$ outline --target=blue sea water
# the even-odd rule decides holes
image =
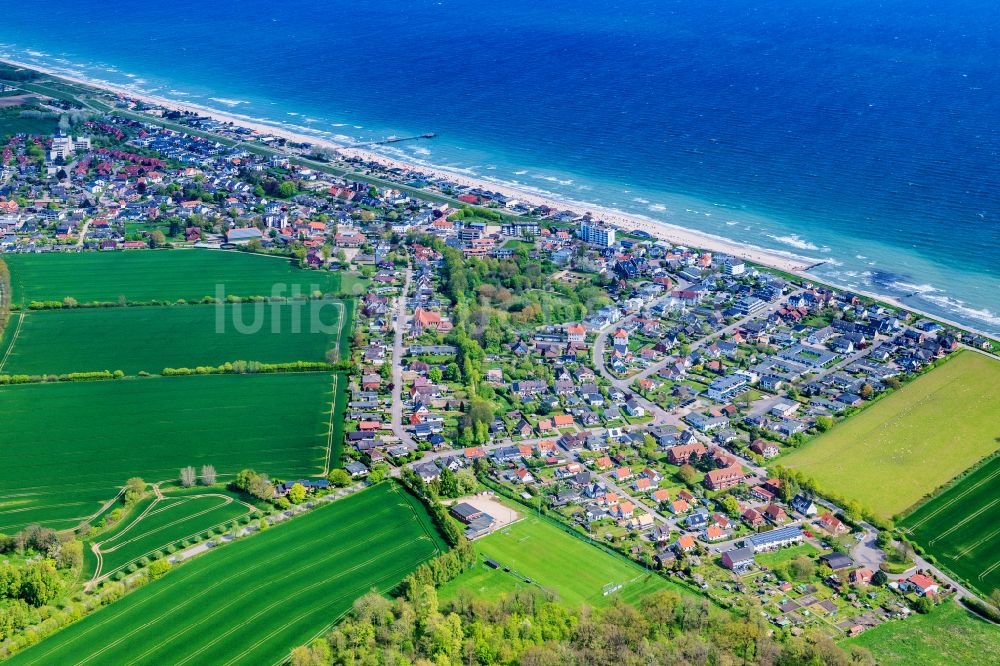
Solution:
[[[392,155],[513,183],[577,201],[596,203],[757,245],[827,260],[814,274],[841,284],[878,291],[977,328],[1000,334],[1000,4],[979,0],[940,2],[889,0],[710,2],[576,0],[572,2],[421,0],[366,2],[331,0],[178,0],[118,7],[94,0],[47,2],[6,2],[0,26],[0,54],[186,101],[291,125],[344,141],[436,131],[440,137],[390,148]]]

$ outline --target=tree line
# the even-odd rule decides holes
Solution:
[[[711,612],[705,601],[668,591],[648,595],[632,606],[616,600],[608,609],[570,608],[535,590],[521,590],[494,600],[477,599],[463,592],[453,601],[442,604],[432,584],[410,587],[404,597],[391,600],[373,592],[356,600],[349,616],[326,636],[291,652],[293,666],[318,666],[330,664],[503,664],[587,664],[620,666],[654,664],[763,664],[781,666],[820,664],[839,666],[876,663],[868,650],[852,646],[847,653],[820,631],[807,631],[797,636],[773,632],[762,617],[741,618],[728,614]]]

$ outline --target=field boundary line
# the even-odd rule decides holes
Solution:
[[[339,379],[340,375],[337,373],[333,373],[333,389],[331,399],[330,416],[328,422],[328,430],[326,452],[324,466],[322,476],[327,476],[330,472],[330,463],[332,455],[332,451],[334,430],[334,423],[337,400],[337,392],[339,388]]]
[[[0,359],[0,370],[1,372],[12,353],[16,343],[25,316],[25,312],[18,312],[18,321],[15,327],[10,341],[2,359]]]

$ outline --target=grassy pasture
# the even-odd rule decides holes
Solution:
[[[213,375],[73,383],[0,386],[0,448],[4,453],[4,463],[0,467],[0,531],[8,533],[35,521],[58,529],[71,527],[97,511],[133,475],[151,482],[177,478],[180,466],[212,464],[223,477],[249,466],[284,478],[320,474],[328,453],[333,377],[328,372],[259,375]],[[331,456],[334,465],[340,452],[336,441]]]
[[[1000,457],[991,460],[906,516],[899,524],[943,566],[985,596],[1000,588]]]
[[[900,513],[1000,447],[998,424],[1000,420],[1000,362],[977,353],[962,352],[945,364],[924,375],[782,459],[782,465],[800,470],[816,480],[821,489],[854,499],[877,514],[887,518]]]
[[[422,505],[394,484],[387,483],[315,510],[255,536],[230,544],[183,565],[163,577],[10,659],[11,664],[103,663],[196,664],[273,664],[282,662],[293,647],[305,643],[349,609],[355,599],[371,589],[390,590],[420,563],[445,549]]]
[[[528,578],[546,590],[556,593],[561,601],[570,605],[606,606],[617,596],[628,602],[635,602],[645,595],[665,589],[678,589],[668,581],[623,558],[612,555],[566,533],[559,528],[538,517],[529,516],[497,532],[477,540],[475,544],[480,554],[510,568],[518,576],[480,564],[442,587],[440,593],[442,599],[452,598],[462,589],[487,598],[527,586],[523,579]],[[615,594],[604,596],[604,587],[609,584],[624,586]]]
[[[956,664],[981,664],[990,663],[989,654],[1000,655],[1000,632],[997,627],[973,615],[954,602],[948,601],[927,615],[916,615],[905,620],[888,622],[866,632],[857,637],[841,642],[842,647],[857,645],[869,649],[881,666],[952,666]]]
[[[165,367],[215,366],[230,361],[242,360],[278,363],[297,361],[323,361],[327,350],[335,345],[338,335],[317,330],[311,325],[313,314],[323,326],[340,331],[344,305],[338,301],[316,301],[289,303],[250,303],[223,305],[184,305],[156,307],[100,308],[26,312],[7,359],[0,352],[0,372],[7,374],[54,374],[108,370],[121,370],[130,376],[144,370],[158,375]],[[17,320],[12,318],[9,335],[4,338],[13,338]]]
[[[100,556],[99,569],[90,572],[96,577],[104,577],[113,574],[130,563],[153,554],[169,545],[205,532],[239,518],[256,512],[253,507],[224,494],[205,489],[202,493],[160,498],[154,497],[145,500],[134,515],[125,520],[108,535],[102,536],[98,544],[98,552]]]
[[[225,295],[244,296],[271,296],[274,285],[285,285],[284,297],[288,295],[292,285],[299,285],[304,294],[310,293],[314,285],[325,294],[338,291],[341,277],[337,273],[300,270],[289,259],[235,252],[190,249],[186,250],[142,250],[115,252],[12,254],[4,256],[12,275],[13,302],[26,304],[33,300],[61,300],[71,296],[81,303],[118,301],[120,296],[131,302],[194,300],[216,295],[217,284],[224,286]]]

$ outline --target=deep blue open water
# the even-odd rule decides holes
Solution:
[[[393,155],[512,182],[576,200],[598,203],[766,247],[829,260],[815,274],[837,282],[891,294],[914,305],[998,334],[1000,325],[1000,4],[981,0],[938,2],[887,0],[716,2],[633,1],[507,2],[286,0],[174,0],[169,3],[128,3],[128,8],[94,0],[42,1],[5,2],[0,29],[0,54],[122,84],[152,93],[301,127],[341,140],[437,131],[439,139],[399,145]]]

